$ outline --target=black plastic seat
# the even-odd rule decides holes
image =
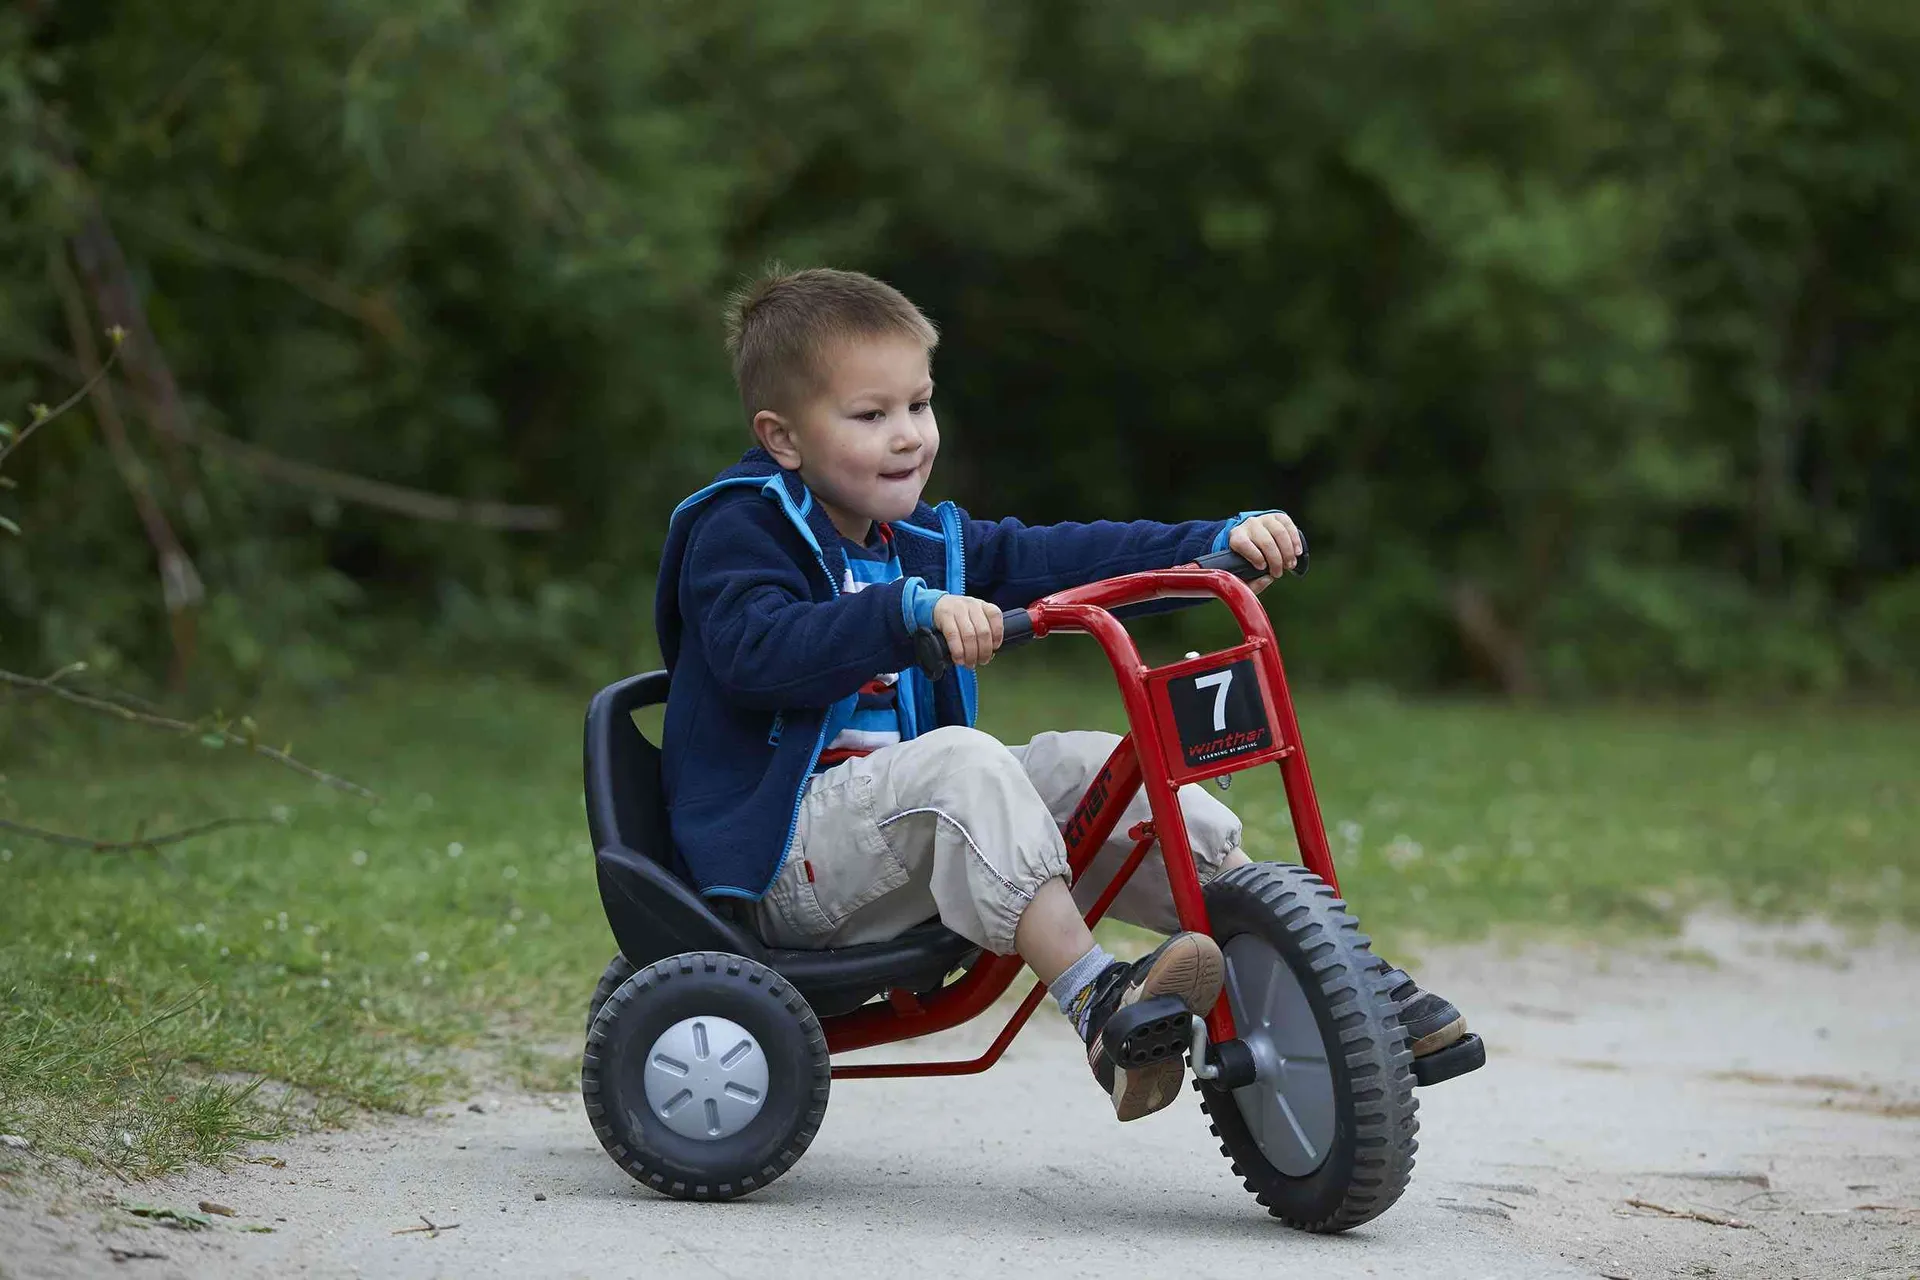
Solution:
[[[587,711],[584,750],[585,802],[603,908],[621,951],[636,968],[684,951],[719,950],[747,956],[766,964],[795,985],[821,1017],[844,1012],[893,987],[922,993],[937,988],[951,971],[971,963],[980,951],[969,941],[931,920],[888,942],[821,950],[769,949],[724,908],[717,910],[677,874],[661,778],[659,749],[645,738],[633,721],[634,710],[667,702],[668,672],[658,671],[630,677],[599,691]]]

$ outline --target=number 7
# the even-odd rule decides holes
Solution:
[[[1227,694],[1233,678],[1234,672],[1229,668],[1195,679],[1196,690],[1212,687],[1216,688],[1214,711],[1214,731],[1224,731],[1226,726],[1225,711]]]

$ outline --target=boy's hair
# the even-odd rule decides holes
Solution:
[[[749,421],[762,409],[787,412],[822,383],[821,358],[829,343],[846,338],[896,336],[919,342],[930,351],[938,344],[938,329],[908,299],[892,286],[862,273],[820,268],[791,271],[776,263],[730,298],[726,312],[726,341],[744,411]]]

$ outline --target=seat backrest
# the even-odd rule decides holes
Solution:
[[[661,778],[661,751],[644,737],[632,720],[634,710],[667,702],[669,682],[666,670],[633,676],[602,689],[590,702],[586,719],[584,749],[585,797],[590,835],[596,851],[614,845],[625,846],[677,874]]]

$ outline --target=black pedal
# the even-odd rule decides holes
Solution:
[[[1486,1064],[1486,1051],[1484,1041],[1476,1034],[1468,1033],[1460,1040],[1444,1049],[1415,1059],[1412,1064],[1412,1071],[1417,1085],[1428,1086],[1444,1082],[1479,1069]]]
[[[1180,997],[1169,995],[1149,998],[1116,1010],[1102,1030],[1103,1050],[1117,1067],[1124,1069],[1138,1068],[1185,1052],[1189,1044],[1192,1015]]]

